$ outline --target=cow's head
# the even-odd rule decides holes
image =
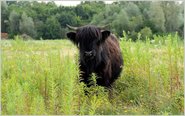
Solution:
[[[85,61],[91,60],[99,53],[101,52],[101,46],[108,37],[110,35],[110,31],[106,30],[103,29],[103,28],[90,25],[88,26],[78,27],[74,27],[67,25],[69,29],[71,29],[74,31],[72,32],[67,33],[67,37],[76,45],[77,45],[80,51],[80,56],[84,58],[83,59],[87,60]]]

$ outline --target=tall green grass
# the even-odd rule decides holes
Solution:
[[[15,40],[7,41],[1,41],[2,57],[1,96],[2,94],[1,102],[2,114],[56,114],[78,114],[82,115],[87,114],[91,115],[98,114],[110,114],[114,115],[119,114],[184,114],[184,85],[183,81],[184,77],[184,68],[183,61],[184,57],[183,50],[183,42],[177,35],[155,36],[152,41],[147,37],[145,42],[141,41],[139,35],[137,42],[132,42],[125,34],[120,43],[124,59],[124,68],[119,79],[114,83],[111,98],[109,95],[109,91],[100,86],[97,85],[95,81],[96,76],[92,74],[92,81],[94,86],[87,88],[84,84],[79,82],[79,77],[78,50],[69,40],[35,41],[23,41],[17,36]],[[87,95],[85,95],[85,91],[89,91]]]

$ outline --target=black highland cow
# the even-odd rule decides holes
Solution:
[[[96,79],[98,85],[107,87],[111,87],[111,85],[119,76],[122,70],[123,64],[123,60],[121,52],[117,38],[107,30],[105,30],[102,28],[90,25],[79,27],[74,27],[67,25],[69,29],[74,30],[74,32],[71,32],[67,33],[67,37],[76,45],[78,46],[80,54],[80,69],[82,81],[89,86],[89,78],[93,72],[94,73],[95,73],[98,78]]]

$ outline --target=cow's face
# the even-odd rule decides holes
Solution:
[[[100,53],[100,49],[99,49],[101,45],[110,34],[110,31],[104,30],[100,30],[102,29],[92,26],[88,26],[84,27],[81,27],[76,30],[76,32],[71,32],[67,33],[67,37],[76,45],[77,45],[80,51],[80,57],[81,57],[86,61],[88,61],[94,59],[97,54]]]

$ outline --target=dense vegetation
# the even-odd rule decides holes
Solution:
[[[101,25],[110,24],[110,30],[117,34],[119,36],[121,36],[124,30],[131,39],[136,40],[138,31],[142,34],[141,39],[145,39],[146,36],[153,38],[152,34],[163,35],[177,31],[182,38],[183,36],[183,26],[184,28],[183,17],[184,11],[183,6],[183,2],[181,3],[173,1],[165,2],[167,1],[155,2],[138,1],[132,2],[127,2],[123,1],[115,2],[111,4],[106,4],[101,1],[96,2],[94,1],[92,2],[86,1],[76,6],[71,7],[57,6],[54,2],[50,2],[46,3],[45,2],[29,1],[18,1],[20,2],[12,1],[1,1],[1,27],[2,25],[1,31],[8,33],[10,38],[12,38],[16,35],[20,35],[25,34],[30,36],[35,39],[57,39],[64,38],[67,30],[65,25],[68,24],[75,26],[80,26],[88,24],[93,24],[103,26]]]
[[[155,36],[153,41],[147,38],[145,42],[140,41],[142,35],[138,34],[136,42],[133,42],[124,32],[124,37],[122,37],[120,43],[125,63],[123,71],[120,77],[113,86],[113,94],[111,99],[107,90],[99,86],[97,86],[95,80],[94,82],[95,75],[92,75],[92,81],[95,85],[87,89],[83,83],[79,83],[78,62],[78,52],[76,47],[68,40],[52,40],[38,41],[34,40],[24,41],[17,36],[14,40],[7,40],[1,41],[1,49],[3,50],[2,57],[2,74],[1,78],[2,82],[1,93],[1,106],[2,114],[92,114],[161,114],[165,115],[172,114],[184,114],[184,84],[183,82],[184,72],[183,58],[184,60],[183,49],[183,42],[177,35]],[[85,89],[90,93],[87,95],[83,94]]]

